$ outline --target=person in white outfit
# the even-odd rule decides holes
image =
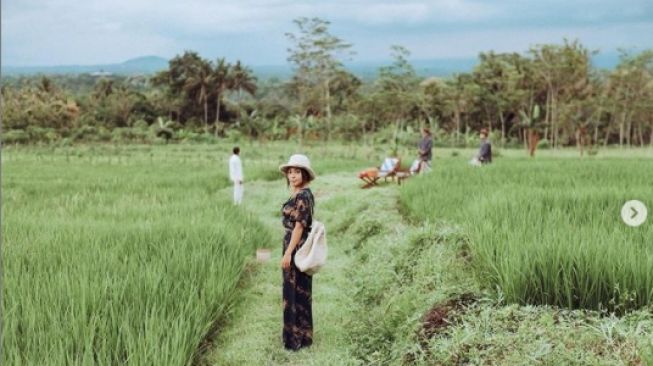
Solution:
[[[234,184],[234,204],[239,205],[242,203],[243,191],[244,191],[243,182],[243,172],[241,160],[239,156],[240,151],[239,147],[233,147],[233,154],[229,161],[230,179]]]

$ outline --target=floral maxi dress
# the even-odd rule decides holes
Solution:
[[[298,248],[302,246],[307,238],[311,228],[314,203],[313,193],[305,187],[283,204],[282,213],[282,221],[285,231],[282,254],[285,253],[290,243],[292,233],[296,222],[301,222],[304,228],[301,239],[292,254],[290,270],[283,270],[283,316],[284,324],[282,336],[285,349],[297,350],[311,345],[313,337],[313,327],[311,301],[312,295],[312,278],[298,269],[294,262],[294,256]]]

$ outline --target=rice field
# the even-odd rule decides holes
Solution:
[[[653,219],[636,228],[625,225],[620,218],[621,207],[627,200],[638,199],[651,209],[653,205],[653,158],[644,156],[639,158],[565,159],[542,158],[534,159],[499,159],[490,166],[475,168],[468,166],[460,159],[445,159],[438,161],[431,175],[412,181],[402,192],[402,200],[415,218],[461,225],[467,235],[476,275],[486,287],[496,289],[506,301],[524,304],[548,304],[571,308],[606,310],[620,312],[653,304]]]
[[[216,145],[124,146],[101,146],[5,148],[2,157],[3,317],[2,364],[131,364],[182,365],[192,363],[215,324],[224,319],[234,306],[234,292],[246,264],[258,246],[270,247],[271,236],[266,228],[248,212],[231,204],[227,162],[233,144]],[[246,181],[281,179],[277,168],[296,148],[291,144],[264,145],[244,144],[243,155]],[[341,149],[335,152],[319,146],[307,149],[314,155],[323,154],[315,168],[325,172],[362,164],[355,150]]]
[[[215,321],[223,318],[233,305],[233,293],[244,267],[245,259],[257,246],[266,244],[270,236],[251,215],[232,206],[228,198],[216,193],[228,183],[224,169],[217,169],[215,158],[180,153],[154,157],[142,151],[126,155],[119,153],[66,152],[49,154],[5,151],[3,166],[3,260],[4,264],[2,362],[7,365],[126,364],[184,365],[191,361],[200,343]]]
[[[618,151],[580,160],[571,152],[544,152],[535,160],[520,158],[524,151],[504,151],[492,166],[475,169],[465,163],[471,151],[435,149],[435,167],[429,175],[410,179],[405,186],[387,185],[359,193],[355,171],[381,162],[387,148],[344,145],[295,146],[291,144],[241,144],[246,182],[244,208],[232,206],[226,164],[232,144],[211,145],[33,147],[2,150],[2,231],[3,285],[2,364],[189,365],[201,361],[207,346],[220,347],[205,339],[218,329],[259,341],[264,352],[282,360],[291,359],[276,348],[277,312],[266,313],[264,328],[273,335],[250,334],[228,327],[244,291],[256,300],[251,312],[259,312],[259,301],[277,296],[238,286],[256,247],[278,248],[277,205],[288,194],[276,168],[296,151],[306,151],[323,180],[315,181],[324,216],[337,223],[331,232],[346,239],[332,244],[342,252],[332,263],[352,263],[343,274],[332,273],[334,282],[354,286],[338,296],[354,293],[360,312],[380,319],[375,329],[362,317],[348,320],[357,326],[342,333],[343,325],[331,324],[328,331],[362,350],[366,344],[357,334],[365,334],[371,345],[389,350],[374,342],[386,336],[399,337],[396,360],[418,346],[412,337],[424,311],[454,288],[466,289],[471,276],[508,303],[557,305],[570,308],[622,311],[653,306],[653,219],[638,228],[627,227],[618,216],[625,200],[640,199],[653,211],[653,154],[644,150],[629,154]],[[442,273],[447,270],[429,263],[459,263],[459,258],[439,258],[459,250],[426,244],[449,241],[430,238],[433,226],[454,234],[456,245],[468,246],[472,260],[471,272]],[[390,216],[396,225],[405,225],[392,203],[395,195],[416,224],[406,229],[407,242],[378,231],[383,248],[361,249],[365,235],[374,235]],[[403,271],[402,261],[410,259],[416,244],[426,245],[420,268]],[[251,340],[237,339],[228,350],[234,359],[259,357],[239,348]],[[327,359],[336,345],[331,338],[318,338],[324,353],[316,359]],[[356,214],[378,197],[382,202],[370,217]],[[373,298],[392,293],[390,303],[365,303],[365,292]],[[335,304],[325,314],[348,314],[345,304]],[[386,291],[383,286],[407,279],[402,288]],[[369,355],[359,359],[386,359],[384,353]],[[368,263],[368,250],[383,260]],[[413,148],[404,148],[401,156],[412,156]],[[265,277],[261,280],[276,284],[279,280]],[[277,271],[267,267],[260,276]],[[314,359],[310,352],[300,357]]]

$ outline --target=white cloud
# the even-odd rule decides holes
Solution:
[[[465,30],[457,32],[434,32],[408,36],[399,34],[386,38],[389,45],[395,43],[405,45],[411,51],[413,59],[445,58],[461,58],[476,57],[478,53],[492,50],[496,52],[515,52],[524,53],[532,46],[549,43],[561,44],[565,38],[570,40],[579,39],[583,45],[591,50],[612,51],[620,47],[633,48],[653,48],[653,40],[649,40],[645,43],[631,35],[636,34],[653,34],[653,23],[638,23],[629,25],[613,24],[602,26],[577,26],[561,27],[549,29],[540,27],[523,27],[517,32],[511,29],[499,29]],[[362,45],[366,47],[375,48],[374,52],[384,51],[385,56],[389,54],[388,47],[384,49],[375,45]],[[364,49],[359,53],[366,54]]]
[[[424,1],[408,0],[403,2],[363,0],[306,1],[276,0],[213,1],[209,0],[16,0],[2,2],[2,55],[4,64],[51,64],[115,62],[146,54],[156,54],[169,57],[186,49],[195,49],[207,57],[216,57],[223,51],[227,57],[242,57],[251,62],[272,59],[283,63],[285,58],[285,32],[293,31],[292,19],[302,16],[317,16],[331,21],[337,35],[354,43],[361,58],[385,57],[389,44],[398,43],[423,49],[428,43],[439,55],[469,53],[489,45],[518,45],[545,38],[543,34],[560,35],[570,29],[612,24],[612,31],[620,33],[601,32],[610,48],[615,42],[608,41],[616,37],[627,44],[629,40],[651,44],[645,35],[631,33],[627,25],[635,21],[653,23],[653,2],[646,0],[603,1],[577,0],[524,1],[520,0],[493,1],[489,0],[436,0]],[[599,37],[583,33],[588,40]]]

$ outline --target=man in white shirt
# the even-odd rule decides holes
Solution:
[[[241,160],[239,156],[240,151],[239,147],[233,147],[233,154],[229,160],[230,178],[234,185],[234,204],[239,205],[241,204],[243,195],[243,172]]]

